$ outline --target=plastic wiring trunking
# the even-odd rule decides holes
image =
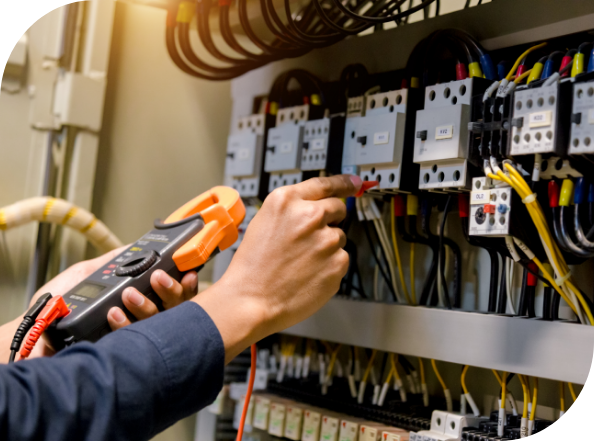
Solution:
[[[585,82],[576,81],[573,86],[573,95],[571,119],[571,133],[569,147],[569,155],[594,154],[594,74],[587,74],[584,76],[590,80]]]
[[[262,197],[262,193],[265,192],[268,182],[268,174],[263,172],[263,152],[266,132],[267,124],[267,116],[260,113],[240,118],[234,125],[231,134],[228,138],[225,171],[227,183],[238,191],[241,197]]]
[[[412,163],[414,127],[416,113],[421,101],[421,91],[417,89],[402,89],[377,94],[367,97],[365,116],[358,122],[357,132],[348,135],[356,141],[355,154],[355,164],[360,167],[360,175],[363,180],[379,180],[379,187],[373,192],[398,191],[411,191],[417,187],[418,177],[418,166]]]
[[[475,104],[492,81],[476,78],[467,79],[429,86],[425,90],[425,98],[424,109],[417,112],[414,145],[414,162],[420,165],[419,188],[428,190],[435,189],[470,189],[471,179],[479,163],[478,153],[470,148],[468,125],[475,118],[481,102]]]
[[[571,114],[571,82],[565,81],[546,87],[529,87],[522,90],[518,90],[514,93],[513,114],[511,121],[510,152],[511,156],[528,155],[537,153],[544,154],[550,153],[563,156],[567,155]]]

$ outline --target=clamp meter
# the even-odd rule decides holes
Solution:
[[[245,208],[238,192],[230,187],[218,186],[188,202],[173,213],[163,222],[155,220],[154,228],[63,296],[70,309],[70,314],[57,320],[47,329],[46,334],[54,349],[58,350],[82,340],[95,341],[111,331],[106,317],[109,309],[115,306],[122,308],[131,320],[135,320],[124,307],[121,297],[125,288],[134,287],[149,298],[162,310],[161,299],[151,290],[150,277],[155,270],[161,269],[179,282],[186,271],[199,270],[215,254],[230,247],[238,238],[238,227],[245,217]]]

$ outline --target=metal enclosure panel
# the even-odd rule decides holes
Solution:
[[[594,140],[594,81],[583,83],[577,83],[573,85],[573,94],[572,115],[579,115],[580,120],[579,123],[572,121],[569,149],[569,154],[590,154],[594,152],[594,143],[591,142]]]
[[[300,165],[301,154],[304,130],[303,123],[294,124],[290,123],[286,123],[279,127],[270,128],[268,136],[265,163],[265,171],[270,172],[299,169]]]
[[[509,235],[512,192],[512,188],[507,186],[501,187],[488,187],[486,184],[488,178],[474,178],[472,185],[472,190],[470,198],[470,212],[469,235],[474,236],[487,236],[496,237]],[[488,213],[484,210],[487,205],[494,206],[494,213]]]
[[[466,159],[468,155],[468,124],[470,117],[470,106],[466,104],[458,104],[445,107],[419,110],[416,117],[416,135],[414,143],[414,163],[432,162],[449,159]],[[420,136],[421,132],[425,132],[425,140]]]
[[[230,135],[228,139],[226,164],[225,169],[225,173],[231,176],[237,177],[244,176],[250,176],[257,173],[256,166],[256,158],[258,150],[258,146],[262,144],[262,136],[251,132]]]
[[[330,126],[330,118],[324,118],[317,120],[306,122],[304,128],[304,136],[302,153],[301,166],[301,170],[321,170],[326,168],[326,161],[328,153]]]
[[[594,328],[569,322],[551,322],[533,319],[448,310],[334,298],[314,315],[284,332],[292,335],[381,350],[415,357],[432,358],[448,362],[582,384],[586,381],[592,360],[594,333]],[[498,336],[489,340],[491,344],[485,344],[485,336]]]
[[[513,119],[523,118],[522,127],[512,126],[511,155],[522,155],[538,153],[562,153],[556,151],[558,132],[557,119],[558,115],[559,89],[558,85],[516,91],[514,95],[514,104]]]
[[[404,132],[406,116],[402,113],[391,112],[393,113],[382,113],[375,115],[368,115],[363,117],[356,132],[355,140],[360,140],[356,143],[355,152],[355,165],[361,165],[378,164],[397,163],[401,162],[404,138]],[[359,141],[364,139],[365,143]]]

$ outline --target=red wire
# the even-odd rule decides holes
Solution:
[[[239,425],[236,441],[241,441],[243,434],[245,422],[253,389],[255,378],[256,367],[257,359],[257,349],[255,344],[251,344],[251,364],[250,375],[247,392],[245,398],[241,419]]]

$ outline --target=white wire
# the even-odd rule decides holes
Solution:
[[[438,297],[442,307],[447,304],[445,301],[445,296],[444,289],[442,281],[443,280],[442,275],[441,266],[442,250],[438,248],[438,256],[437,279],[436,281],[438,290]],[[438,236],[441,236],[441,222],[438,221],[438,230],[437,232]]]
[[[8,247],[8,243],[6,235],[6,231],[2,230],[2,244],[1,248],[2,248],[3,259],[5,262],[7,270],[11,280],[11,282],[15,283],[15,277],[14,268]]]

